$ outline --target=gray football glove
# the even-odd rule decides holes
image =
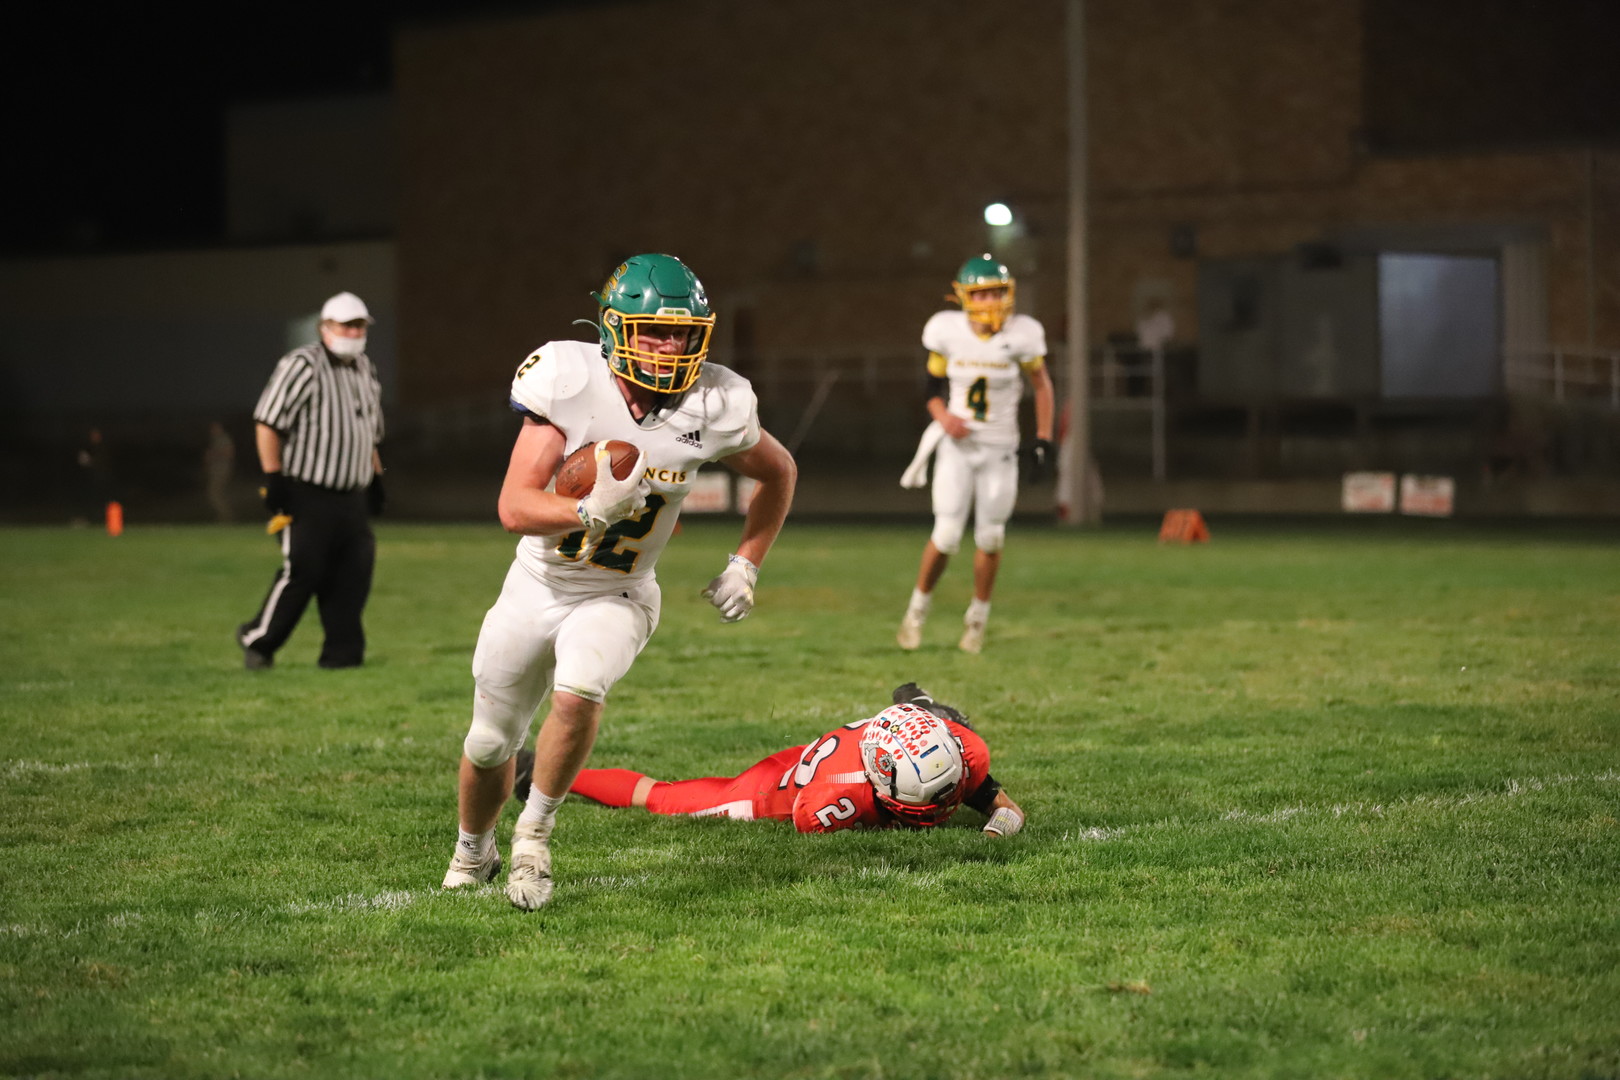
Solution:
[[[646,451],[639,451],[636,463],[628,478],[621,480],[614,477],[610,458],[604,441],[599,442],[594,452],[596,467],[596,480],[590,492],[578,502],[577,511],[581,521],[592,534],[600,535],[611,525],[640,513],[646,506],[646,497],[650,489],[642,476]]]
[[[728,557],[727,565],[720,575],[711,580],[702,595],[719,610],[723,622],[736,622],[746,617],[751,611],[755,603],[754,587],[757,580],[758,568],[746,558],[736,553]]]

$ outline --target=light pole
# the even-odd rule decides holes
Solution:
[[[1064,473],[1068,481],[1070,504],[1066,523],[1075,527],[1096,524],[1100,518],[1100,507],[1095,504],[1088,474],[1090,448],[1087,299],[1088,273],[1087,151],[1088,147],[1084,0],[1066,0],[1068,89],[1069,186],[1068,284],[1067,297],[1067,367],[1069,426],[1062,448]]]

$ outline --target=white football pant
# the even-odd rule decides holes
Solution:
[[[941,441],[935,456],[932,501],[935,523],[931,538],[936,548],[944,554],[953,554],[958,550],[970,510],[974,518],[974,539],[978,550],[998,553],[1004,545],[1005,527],[1015,507],[1017,492],[1017,461],[1015,448],[982,447],[970,436],[961,440],[947,438]]]
[[[514,561],[500,595],[483,622],[472,664],[475,687],[473,720],[464,744],[465,755],[477,766],[490,769],[512,757],[523,746],[534,717],[549,692],[554,688],[600,703],[631,666],[659,623],[661,595],[654,579],[620,592],[576,594],[560,591],[540,581]]]

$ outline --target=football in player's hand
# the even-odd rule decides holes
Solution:
[[[557,471],[554,483],[555,492],[570,498],[584,498],[593,488],[596,480],[597,468],[594,453],[597,444],[593,442],[582,446],[567,457]],[[622,440],[609,440],[606,444],[614,477],[621,480],[628,478],[641,452],[633,445]]]

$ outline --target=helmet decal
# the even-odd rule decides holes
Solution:
[[[876,755],[875,762],[876,769],[880,777],[886,778],[892,782],[894,774],[894,761],[892,755],[885,751],[881,751]]]

